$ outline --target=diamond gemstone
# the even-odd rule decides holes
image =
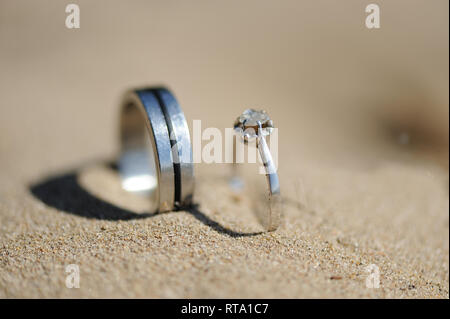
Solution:
[[[261,110],[247,109],[236,119],[234,126],[235,131],[237,132],[245,138],[256,138],[258,135],[259,128],[258,121],[261,125],[261,135],[265,136],[270,135],[273,129],[273,122],[265,111]]]

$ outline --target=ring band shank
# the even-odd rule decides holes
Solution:
[[[279,226],[281,221],[282,211],[282,198],[280,192],[280,185],[276,167],[274,163],[268,146],[264,136],[258,136],[256,140],[256,145],[263,163],[266,175],[266,179],[269,192],[268,193],[267,202],[268,218],[262,222],[268,231],[275,231]],[[233,142],[233,164],[232,181],[237,175],[237,159],[236,154],[237,150],[238,136],[234,135]]]
[[[266,171],[266,176],[269,192],[269,217],[267,223],[267,227],[268,231],[273,231],[277,229],[280,223],[281,218],[282,206],[282,201],[280,191],[280,186],[278,176],[276,172],[276,166],[275,166],[269,149],[266,141],[263,136],[258,136],[257,141],[257,146]]]

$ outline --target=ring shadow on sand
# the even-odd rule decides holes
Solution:
[[[150,218],[162,214],[160,213],[138,213],[117,206],[99,198],[87,191],[83,187],[78,181],[79,171],[71,171],[71,172],[51,177],[30,186],[29,189],[33,196],[49,206],[63,212],[91,219],[95,219],[112,221],[127,220]],[[189,213],[199,221],[205,225],[220,233],[234,238],[259,235],[263,232],[256,232],[246,233],[234,231],[223,226],[219,223],[211,219],[199,210],[199,205],[195,204],[190,207],[186,207],[178,209]],[[113,163],[109,163],[108,166],[113,169],[117,170],[117,166]]]

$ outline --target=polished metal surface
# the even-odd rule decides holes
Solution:
[[[268,185],[269,193],[268,206],[269,204],[269,215],[266,226],[268,231],[273,231],[277,229],[280,223],[282,210],[282,201],[280,191],[280,186],[278,177],[274,163],[269,149],[266,142],[265,137],[259,134],[257,138],[257,146],[266,171],[266,177]]]
[[[184,114],[179,104],[171,92],[163,88],[154,89],[155,94],[159,100],[161,108],[165,116],[168,129],[171,140],[172,146],[176,184],[180,186],[176,188],[175,198],[175,202],[183,206],[191,204],[195,186],[194,181],[194,175],[192,149],[189,130]]]
[[[164,114],[155,93],[148,89],[128,91],[123,98],[121,118],[121,155],[119,161],[119,168],[122,179],[123,188],[132,192],[145,194],[152,197],[152,205],[151,210],[160,212],[173,210],[175,206],[175,175],[169,131]]]

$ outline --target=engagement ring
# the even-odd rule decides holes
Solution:
[[[238,136],[241,136],[246,144],[248,141],[256,138],[256,144],[262,161],[264,165],[268,187],[268,217],[266,225],[268,231],[273,231],[277,229],[281,220],[282,205],[279,181],[274,162],[266,141],[265,137],[270,135],[273,130],[273,123],[266,112],[252,109],[247,109],[237,118],[234,124],[234,129]]]

